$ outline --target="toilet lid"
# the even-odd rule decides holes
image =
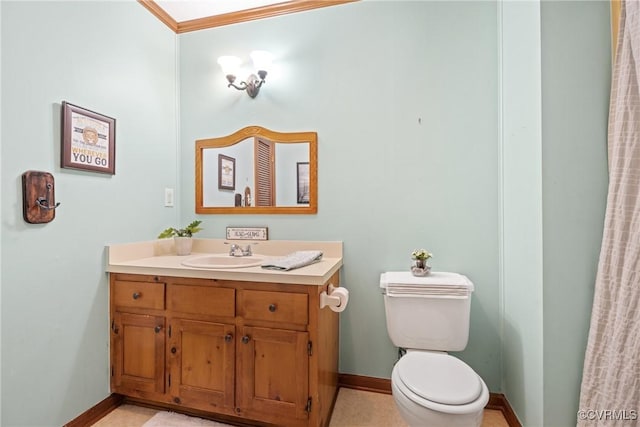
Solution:
[[[424,399],[437,403],[448,405],[462,405],[470,403],[478,399],[482,391],[482,382],[473,369],[460,360],[445,353],[425,352],[409,352],[397,362],[399,377],[404,385],[411,391]]]

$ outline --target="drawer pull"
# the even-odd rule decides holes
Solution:
[[[270,304],[268,308],[270,312],[275,312],[277,308],[276,304]]]
[[[156,325],[154,329],[155,333],[159,333],[161,331],[162,327],[160,325]]]
[[[170,351],[171,351],[172,354],[175,354],[177,350],[176,347],[172,347]]]
[[[225,335],[224,339],[227,343],[232,341],[233,335],[229,333],[230,334]]]
[[[246,335],[242,337],[242,343],[246,344],[250,341],[250,337],[247,335]]]
[[[132,296],[134,300],[136,300],[140,298],[141,297],[141,293],[137,292],[134,292]]]

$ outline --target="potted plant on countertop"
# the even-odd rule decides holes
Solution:
[[[192,242],[191,236],[203,229],[198,226],[203,222],[199,220],[194,220],[184,228],[177,229],[172,227],[166,229],[159,234],[158,238],[160,239],[173,237],[177,255],[187,255],[191,254]]]
[[[424,249],[417,249],[412,252],[411,257],[413,261],[411,271],[414,276],[426,276],[431,271],[431,266],[427,265],[427,261],[432,257],[431,253]]]

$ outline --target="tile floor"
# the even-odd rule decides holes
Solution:
[[[407,427],[398,414],[392,396],[385,394],[341,388],[339,392],[330,424],[331,427]],[[130,405],[122,405],[96,423],[91,427],[140,427],[158,411],[152,409]],[[509,427],[501,412],[497,410],[485,410],[482,427]]]

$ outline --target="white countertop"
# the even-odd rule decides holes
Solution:
[[[252,242],[246,241],[229,241],[222,239],[193,239],[193,252],[187,256],[176,256],[172,238],[168,239],[124,244],[107,245],[107,262],[106,271],[112,273],[146,274],[164,276],[278,283],[315,285],[323,285],[342,265],[342,242],[278,241],[274,240],[253,242],[252,249],[255,255],[270,257],[283,256],[298,250],[319,250],[323,252],[323,259],[316,263],[289,271],[280,271],[264,269],[259,266],[236,268],[195,268],[182,265],[183,261],[193,256],[218,253],[228,253],[229,247],[225,242],[236,243],[243,247]]]

